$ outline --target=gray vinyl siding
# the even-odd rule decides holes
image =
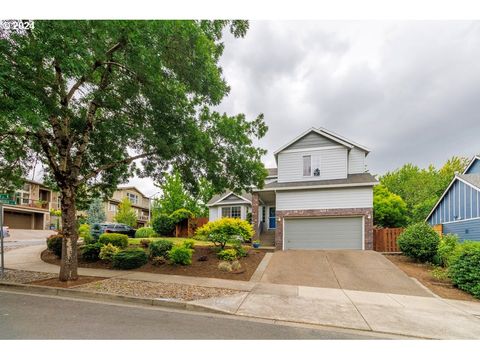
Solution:
[[[285,149],[284,150],[302,149],[307,148],[311,148],[331,146],[337,146],[340,144],[336,142],[318,134],[312,131],[308,134],[292,144]]]
[[[237,196],[233,194],[232,194],[228,196],[219,203],[223,202],[240,201],[245,201],[241,199]]]
[[[286,218],[284,221],[284,249],[363,249],[363,217],[326,217],[324,218],[300,218],[292,219]]]
[[[459,180],[456,180],[450,188],[429,218],[428,221],[431,225],[440,224],[479,217],[480,217],[480,192]]]
[[[214,221],[218,219],[218,207],[214,206],[209,208],[209,221]]]
[[[349,174],[353,174],[362,173],[366,171],[365,160],[366,155],[365,151],[355,148],[354,148],[349,151],[348,160],[348,172]]]
[[[310,151],[286,152],[282,152],[278,154],[278,182],[307,181],[338,179],[347,178],[347,149],[343,147],[336,147],[334,148],[322,149]],[[320,176],[303,176],[303,156],[311,156],[312,162],[312,175],[315,168],[320,167]]]
[[[354,188],[322,189],[314,189],[299,191],[277,191],[276,198],[276,210],[293,210],[316,209],[356,208],[369,208],[373,207],[373,192],[372,187],[356,187]]]
[[[466,173],[467,174],[480,174],[480,160],[476,159],[472,165]]]
[[[480,218],[476,218],[478,219],[474,219],[443,224],[443,233],[446,234],[452,233],[457,234],[462,241],[467,240],[480,241]]]

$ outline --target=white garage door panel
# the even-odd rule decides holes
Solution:
[[[331,218],[312,218],[290,219],[285,219],[284,226],[284,233],[285,249],[362,249],[363,238],[362,234],[363,226],[362,227],[363,217],[333,217]]]

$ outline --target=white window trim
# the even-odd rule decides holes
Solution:
[[[232,209],[235,208],[239,208],[240,214],[239,212],[239,217],[235,217],[241,219],[242,219],[242,206],[240,205],[233,205],[231,206],[221,206],[220,209],[220,214],[221,218],[232,218]],[[229,214],[229,216],[224,216],[223,213],[223,209],[230,209]]]
[[[307,178],[311,178],[312,176],[312,155],[303,155],[302,158],[302,177]],[[308,157],[310,158],[310,167],[309,165],[310,171],[310,175],[305,175],[305,158]]]

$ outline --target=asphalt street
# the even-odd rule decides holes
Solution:
[[[117,304],[29,294],[0,291],[0,339],[380,339],[373,334],[338,329],[310,328],[276,324],[230,316],[173,310],[173,309],[123,304]]]

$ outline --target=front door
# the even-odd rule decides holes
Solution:
[[[269,229],[275,229],[276,227],[276,220],[275,211],[275,207],[269,207]]]

